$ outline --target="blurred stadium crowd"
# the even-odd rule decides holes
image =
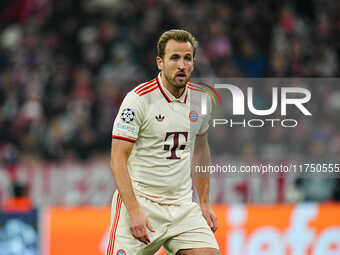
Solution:
[[[126,92],[141,82],[153,78],[157,73],[155,62],[157,40],[161,33],[170,28],[182,28],[192,32],[197,38],[200,44],[194,77],[335,77],[340,75],[339,57],[340,53],[340,2],[335,0],[230,1],[158,0],[93,0],[89,1],[61,0],[18,0],[0,2],[0,154],[3,164],[11,165],[26,157],[57,162],[68,160],[88,160],[98,155],[108,154],[110,150],[112,122]],[[340,102],[340,90],[332,85],[315,89],[319,123],[307,122],[290,134],[279,128],[271,130],[261,137],[261,147],[250,137],[242,134],[230,135],[220,131],[220,136],[212,140],[218,148],[219,141],[228,141],[227,155],[253,155],[263,157],[269,154],[275,158],[293,151],[300,155],[323,157],[336,157],[340,155],[340,122],[339,118]]]

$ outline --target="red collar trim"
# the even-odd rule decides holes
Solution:
[[[157,80],[158,86],[161,92],[166,99],[168,103],[172,102],[170,98],[167,96],[160,83],[158,77],[155,79]]]
[[[163,89],[158,77],[157,75],[156,80],[158,84],[158,86],[161,92],[167,101],[169,103],[173,101],[171,100]],[[188,88],[184,88],[186,89],[186,92],[184,93],[186,93],[183,103],[186,103],[188,95]],[[185,85],[188,86],[188,83]]]

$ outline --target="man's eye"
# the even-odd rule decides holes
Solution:
[[[175,55],[173,57],[172,55],[170,59],[178,59],[179,57]]]
[[[189,56],[184,58],[186,59],[184,60],[190,61],[193,59]]]

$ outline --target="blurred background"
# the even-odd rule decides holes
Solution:
[[[114,186],[109,164],[112,124],[121,102],[127,92],[140,83],[152,79],[158,73],[155,62],[157,41],[162,32],[172,28],[182,28],[191,32],[199,40],[200,47],[197,56],[194,77],[262,77],[338,77],[340,73],[340,2],[335,0],[230,1],[186,0],[90,0],[86,1],[66,0],[6,0],[0,2],[0,202],[3,213],[12,220],[10,212],[47,208],[40,216],[37,212],[22,219],[28,227],[44,236],[38,226],[46,218],[53,218],[50,213],[64,217],[68,213],[52,208],[75,207],[107,208],[110,204]],[[209,134],[214,157],[217,161],[255,158],[272,162],[288,162],[293,157],[301,161],[311,158],[331,158],[335,160],[340,156],[340,87],[335,84],[311,88],[313,97],[313,109],[317,117],[288,132],[279,128],[268,130],[259,136],[236,129]],[[317,178],[285,180],[282,176],[275,177],[239,178],[226,179],[212,176],[212,202],[222,206],[236,203],[281,204],[305,202],[334,202],[340,199],[339,183],[337,179]],[[6,253],[4,241],[16,229],[24,229],[14,222],[10,227],[6,219],[0,222],[0,254],[27,254],[16,244],[12,244],[20,253]],[[68,254],[59,251],[50,243],[48,248],[39,247],[33,234],[24,242],[29,254],[54,254]],[[257,88],[260,93],[259,101],[265,101],[269,87]],[[228,147],[220,151],[221,141],[228,143]],[[98,248],[103,255],[105,237]],[[224,254],[240,254],[235,249]],[[105,225],[109,216],[105,210]]]

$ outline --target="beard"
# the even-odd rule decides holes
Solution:
[[[177,82],[176,80],[177,76],[175,75],[173,78],[168,76],[168,75],[164,73],[165,77],[165,78],[168,82],[170,84],[177,89],[181,89],[186,87],[186,83],[188,82],[189,78],[185,77],[187,78],[182,82]]]

